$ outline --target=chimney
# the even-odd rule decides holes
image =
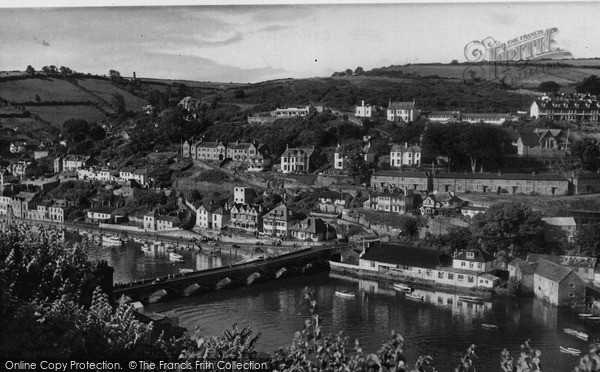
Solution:
[[[133,80],[136,80],[136,73],[134,70],[133,75]]]
[[[363,99],[361,102],[361,106],[365,107],[363,106],[365,106],[364,101]]]

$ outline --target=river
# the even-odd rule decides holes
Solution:
[[[580,319],[571,309],[559,309],[532,298],[508,299],[500,298],[479,305],[458,301],[458,295],[445,292],[418,289],[414,292],[424,296],[424,302],[416,302],[393,290],[391,284],[350,278],[331,273],[323,273],[314,275],[300,276],[252,286],[184,298],[148,306],[147,310],[160,312],[175,310],[179,316],[180,325],[204,335],[218,335],[235,323],[243,325],[251,323],[255,331],[262,333],[256,349],[269,353],[279,347],[291,344],[295,332],[301,330],[309,311],[303,294],[306,286],[314,290],[319,314],[326,334],[342,332],[353,342],[358,337],[366,353],[375,352],[394,329],[405,338],[405,355],[412,364],[419,355],[431,354],[439,371],[450,371],[457,366],[461,357],[469,345],[476,344],[478,358],[476,365],[478,371],[499,371],[500,352],[506,347],[516,359],[523,341],[530,339],[533,347],[541,350],[544,370],[569,371],[578,363],[578,356],[559,353],[559,346],[571,347],[586,351],[587,343],[563,332],[562,328],[573,328],[588,333],[592,339],[600,336],[600,324]],[[122,282],[177,273],[181,267],[199,269],[228,265],[242,258],[227,252],[219,256],[184,250],[178,252],[184,256],[184,263],[172,264],[162,251],[151,254],[143,253],[139,244],[131,242],[122,247],[96,247],[90,253],[90,259],[106,259],[115,269],[115,282]],[[355,299],[347,299],[336,296],[335,291],[346,290],[357,294]],[[498,325],[498,330],[485,330],[480,327],[483,322]]]

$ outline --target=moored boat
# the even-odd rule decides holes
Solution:
[[[173,262],[182,262],[184,261],[183,256],[174,252],[170,252],[169,255],[169,260]]]
[[[403,291],[408,292],[412,292],[413,290],[413,288],[407,285],[399,283],[394,283],[393,286],[395,290]]]
[[[498,326],[494,324],[483,323],[482,325],[481,323],[481,327],[485,329],[498,329]]]
[[[424,300],[424,296],[411,293],[406,293],[405,297],[409,299],[420,301],[422,301]]]
[[[354,298],[357,296],[353,293],[348,291],[335,291],[335,295],[339,297],[346,298]]]
[[[103,236],[102,239],[102,245],[109,246],[114,246],[121,245],[122,243],[121,239],[119,237],[115,236]]]
[[[560,350],[561,352],[570,354],[577,355],[581,353],[581,350],[573,348],[569,348],[561,346],[560,345]]]
[[[593,314],[589,313],[581,313],[580,312],[579,317],[584,318],[588,318],[593,317]]]
[[[181,268],[180,267],[179,272],[183,274],[194,272],[194,269],[186,268]]]
[[[481,297],[471,296],[459,296],[459,300],[464,302],[477,303],[484,303],[485,301],[485,299]]]

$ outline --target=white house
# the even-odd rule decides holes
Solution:
[[[421,164],[421,147],[416,145],[408,145],[408,142],[403,144],[394,144],[390,151],[390,165],[394,167],[409,166],[417,166]]]
[[[490,254],[479,249],[470,249],[460,254],[453,259],[453,268],[470,270],[478,272],[489,272],[495,270],[496,258]]]
[[[372,109],[371,105],[367,104],[365,106],[365,103],[363,99],[360,106],[356,106],[355,109],[355,116],[358,117],[371,117],[372,115]]]
[[[405,122],[409,122],[414,121],[417,116],[417,113],[415,107],[415,101],[409,102],[392,102],[390,98],[387,110],[387,121],[397,121],[402,120]]]

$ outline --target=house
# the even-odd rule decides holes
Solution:
[[[421,163],[421,147],[416,145],[410,145],[410,146],[406,143],[402,144],[394,144],[390,151],[390,166],[394,167],[409,166],[419,166]]]
[[[537,261],[537,267],[533,276],[533,284],[535,296],[550,304],[561,306],[584,303],[585,299],[586,286],[584,281],[571,269],[540,257]]]
[[[179,229],[182,224],[182,222],[179,218],[175,216],[165,215],[160,215],[156,220],[156,231],[163,231],[170,230]]]
[[[519,156],[540,157],[563,157],[572,154],[569,147],[570,143],[567,131],[561,129],[529,128],[524,128],[518,131],[517,150]]]
[[[496,269],[496,258],[492,255],[480,249],[470,249],[465,251],[454,257],[452,267],[458,269],[463,269],[475,271],[480,272],[490,272]]]
[[[299,108],[294,107],[288,108],[279,108],[273,111],[271,111],[271,116],[278,118],[284,118],[303,117],[308,115],[310,111],[310,106],[305,106],[307,107]]]
[[[402,191],[406,194],[408,190],[415,190],[425,192],[432,190],[431,178],[425,172],[405,172],[401,170],[381,170],[374,173],[371,177],[370,185],[374,190],[387,189],[392,190],[396,188]]]
[[[263,213],[263,209],[261,205],[243,204],[234,204],[230,211],[231,216],[227,227],[241,229],[249,232],[256,233],[263,228],[263,221],[262,217]]]
[[[409,102],[394,102],[390,99],[388,104],[387,113],[387,121],[397,121],[401,120],[405,122],[411,122],[415,120],[417,116],[417,111],[415,108],[415,101]]]
[[[314,162],[317,155],[314,146],[307,148],[286,148],[281,157],[281,171],[284,173],[295,173],[293,172],[307,173],[314,170]]]
[[[544,238],[546,242],[559,242],[562,240],[566,240],[568,242],[573,242],[576,231],[576,223],[573,217],[543,217],[542,220],[544,223]]]
[[[337,192],[329,190],[319,192],[316,196],[318,200],[318,204],[317,205],[319,212],[338,215],[342,212],[344,208],[349,208],[352,200],[353,196],[346,192]]]
[[[34,174],[37,169],[37,164],[30,161],[19,161],[10,165],[7,169],[12,175],[16,177],[23,178],[28,177]]]
[[[96,165],[98,165],[98,161],[93,158],[89,156],[77,155],[72,154],[67,156],[63,158],[60,156],[55,159],[54,166],[54,172],[57,173],[64,171],[75,171],[82,167],[90,167]]]
[[[192,159],[206,160],[213,161],[220,161],[224,160],[227,156],[227,149],[226,145],[222,142],[218,140],[214,142],[206,142],[202,140],[190,145],[190,154]]]
[[[226,207],[219,208],[212,212],[212,229],[219,230],[227,226],[228,226],[230,220],[231,214],[229,209],[225,206]]]
[[[372,115],[372,109],[371,105],[367,104],[365,106],[365,102],[363,99],[360,106],[355,106],[355,111],[354,115],[357,117],[366,117],[370,118]]]
[[[572,270],[583,280],[586,282],[594,281],[595,277],[595,269],[597,261],[596,257],[573,256],[565,255],[557,255],[535,254],[531,253],[527,255],[527,262],[536,262],[541,258],[545,259]]]
[[[24,219],[29,218],[28,214],[29,210],[33,210],[37,209],[37,206],[41,201],[38,193],[21,191],[16,195],[10,197],[10,203],[7,209],[7,215],[15,217]]]
[[[363,203],[363,208],[366,209],[404,214],[406,211],[406,205],[404,193],[403,193],[398,190],[392,191],[386,190],[381,191],[371,192],[369,195],[369,199]]]
[[[514,277],[520,282],[519,288],[522,294],[534,294],[533,277],[535,271],[537,267],[537,263],[533,262],[529,262],[524,260],[520,258],[514,258],[508,265],[509,277]]]
[[[359,267],[366,273],[371,273],[376,276],[382,276],[393,280],[415,282],[432,285],[441,285],[470,288],[478,287],[491,288],[498,282],[498,278],[488,273],[452,268],[452,258],[435,250],[424,249],[395,243],[375,243],[359,258]]]
[[[9,149],[9,151],[13,154],[17,153],[21,153],[25,152],[26,148],[26,142],[19,141],[17,142],[11,142]]]
[[[255,153],[251,153],[247,161],[248,166],[247,171],[256,171],[260,172],[268,169],[271,165],[271,157],[270,153],[269,148],[266,144],[257,145]]]
[[[236,186],[233,191],[234,195],[234,203],[239,204],[252,204],[257,195],[255,189],[251,187],[242,187]]]
[[[138,168],[133,171],[131,175],[131,179],[132,179],[142,186],[147,186],[148,182],[148,168],[146,167],[144,168]]]
[[[115,215],[114,211],[118,208],[113,206],[99,206],[91,208],[87,212],[87,219],[86,219],[88,223],[113,223]]]
[[[431,122],[446,123],[460,121],[460,112],[458,111],[433,111],[426,115]]]
[[[600,104],[595,96],[586,94],[573,94],[569,95],[561,94],[554,94],[552,95],[546,95],[539,98],[535,99],[530,108],[530,116],[537,118],[547,118],[556,121],[575,121],[582,122],[597,123],[600,110]]]
[[[436,199],[436,195],[431,194],[424,197],[420,209],[421,214],[424,215],[434,216],[439,214],[441,208],[445,205]]]
[[[569,182],[566,178],[559,174],[555,174],[495,173],[469,173],[449,172],[447,173],[438,173],[433,178],[433,190],[439,192],[452,192],[456,193],[477,192],[484,193],[488,192],[518,194],[518,193],[527,194],[536,193],[542,195],[567,195],[569,192]]]
[[[375,163],[375,159],[377,155],[377,153],[374,146],[373,147],[371,141],[367,141],[365,145],[363,147],[363,154],[364,160],[367,165],[371,165]]]
[[[262,217],[263,221],[263,229],[264,233],[283,238],[288,238],[290,231],[290,227],[298,220],[295,216],[292,210],[288,208],[285,204],[281,203]]]
[[[375,148],[372,146],[370,141],[367,141],[363,146],[362,151],[362,155],[366,164],[370,165],[375,163],[375,159],[376,153]],[[334,153],[334,168],[340,170],[344,170],[344,164],[346,156],[342,156],[342,147],[339,143]]]
[[[65,223],[65,218],[67,214],[68,208],[65,200],[56,200],[49,208],[48,212],[49,216],[48,216],[50,220],[59,223]]]
[[[479,123],[483,122],[489,124],[500,125],[511,119],[511,115],[506,113],[461,113],[460,115],[461,121],[471,123]]]
[[[335,229],[320,218],[314,217],[309,217],[301,221],[294,222],[289,228],[289,233],[292,238],[300,240],[319,241],[334,239],[337,237]]]
[[[470,206],[469,205],[461,207],[461,214],[464,216],[473,217],[477,214],[482,213],[486,213],[484,212],[488,209],[486,207],[474,206]]]
[[[49,150],[43,150],[37,149],[39,150],[34,150],[34,158],[35,160],[46,157],[49,155]]]
[[[9,169],[1,169],[0,167],[0,187],[2,187],[7,184],[12,183],[16,183],[18,182],[18,178],[13,175],[10,171]]]
[[[212,229],[213,218],[212,214],[219,206],[212,204],[208,204],[206,205],[201,205],[196,211],[196,227],[207,229]]]
[[[339,142],[334,153],[334,168],[339,170],[343,170],[344,168],[344,157],[342,154],[342,148],[340,143]]]
[[[245,162],[249,160],[251,156],[256,156],[258,147],[258,142],[248,143],[244,143],[237,140],[236,142],[227,144],[226,149],[226,158],[229,158],[235,161]]]
[[[144,219],[143,226],[145,231],[156,231],[156,226],[159,215],[158,211],[154,208],[152,211],[144,215]]]
[[[576,172],[570,178],[573,188],[574,195],[588,194],[593,193],[600,193],[600,173],[582,172]]]

